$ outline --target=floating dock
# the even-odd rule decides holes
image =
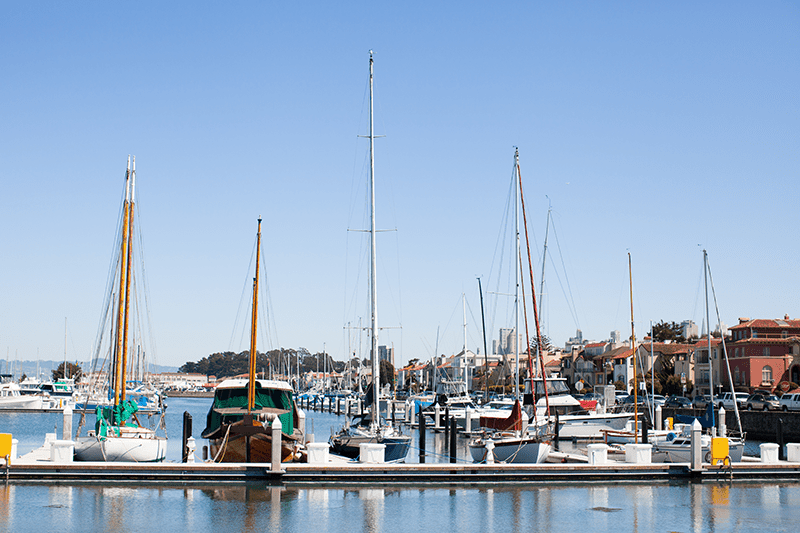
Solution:
[[[368,464],[334,458],[325,463],[282,463],[279,470],[273,471],[270,463],[148,463],[56,462],[34,459],[29,454],[11,463],[10,467],[0,466],[0,482],[88,482],[116,483],[145,482],[241,482],[256,481],[271,484],[301,485],[322,484],[329,486],[393,484],[398,485],[456,485],[471,486],[505,484],[525,484],[551,482],[568,483],[590,483],[649,482],[654,483],[720,481],[728,482],[762,480],[800,480],[800,463],[781,461],[775,463],[743,462],[720,467],[704,464],[702,469],[693,470],[688,463],[638,464],[612,461],[599,465],[571,463],[521,464],[480,464],[458,463],[408,464]]]

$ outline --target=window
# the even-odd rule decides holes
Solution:
[[[772,381],[772,371],[771,366],[767,365],[762,368],[762,382],[769,383],[773,382]]]
[[[741,379],[740,372],[738,367],[737,366],[734,370],[734,383],[737,385],[741,383]]]
[[[770,348],[767,346],[766,345],[763,349],[763,356],[765,357],[769,357],[770,355]]]
[[[751,336],[753,338],[757,338],[758,336],[757,331],[752,331]]]

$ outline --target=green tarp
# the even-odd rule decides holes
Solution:
[[[96,412],[96,435],[103,437],[108,436],[111,432],[118,437],[120,433],[118,427],[124,425],[132,427],[137,427],[136,423],[130,421],[131,416],[138,411],[138,407],[135,402],[128,400],[113,407],[97,407]]]
[[[207,416],[207,425],[202,434],[203,438],[213,438],[214,434],[218,431],[222,424],[229,424],[242,419],[242,415],[223,415],[215,410],[234,408],[246,410],[248,403],[248,392],[247,387],[242,388],[223,388],[216,391],[212,407]],[[256,381],[255,402],[255,411],[267,408],[284,410],[290,412],[279,415],[283,433],[292,435],[294,430],[294,410],[292,396],[292,392],[288,390],[262,388]]]

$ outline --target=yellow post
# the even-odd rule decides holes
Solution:
[[[711,464],[716,465],[721,463],[724,464],[726,460],[730,463],[729,456],[729,440],[725,437],[716,437],[712,439],[711,448]]]
[[[7,469],[10,465],[10,458],[12,447],[12,434],[8,433],[0,433],[0,458],[5,459]]]

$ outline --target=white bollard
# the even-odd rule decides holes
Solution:
[[[74,442],[70,440],[54,440],[51,444],[50,450],[51,454],[51,461],[55,463],[69,463],[73,462],[74,450]]]
[[[467,407],[465,411],[465,429],[467,433],[471,433],[473,429],[473,410]]]
[[[70,440],[72,432],[73,412],[69,405],[65,404],[63,411],[63,427],[62,436],[63,440]]]
[[[598,444],[590,444],[587,446],[588,456],[588,464],[593,465],[603,465],[607,463],[607,457],[608,445],[600,443]]]
[[[187,463],[195,463],[195,458],[194,453],[196,449],[196,442],[194,438],[190,436],[187,440]]]
[[[656,409],[655,410],[655,421],[654,428],[657,429],[657,428],[662,427],[662,420],[663,418],[662,409],[661,405],[657,405]]]
[[[724,408],[720,407],[718,415],[718,436],[722,437],[726,437],[726,413]]]
[[[628,443],[624,445],[625,451],[625,463],[644,464],[652,464],[652,444],[632,443]]]
[[[779,459],[779,445],[775,443],[760,443],[761,462],[764,463],[773,464],[778,463]]]
[[[275,416],[272,422],[271,427],[272,432],[271,437],[271,472],[281,472],[281,451],[282,425],[278,416]]]
[[[691,449],[691,466],[692,470],[698,470],[702,469],[703,451],[702,452],[701,433],[702,429],[699,421],[695,419],[691,427],[691,439],[690,443]]]
[[[495,447],[493,440],[491,438],[487,440],[485,445],[486,453],[486,464],[494,464],[495,460],[493,451]]]
[[[440,426],[440,411],[441,411],[439,403],[434,404],[434,423],[435,421],[434,428],[439,430]]]
[[[317,443],[310,443],[307,445],[308,455],[308,464],[324,464],[328,462],[330,445],[326,442],[321,442]]]
[[[364,463],[380,464],[385,462],[385,450],[386,446],[385,444],[371,443],[361,443],[359,446],[360,455],[359,456],[359,462]]]
[[[786,443],[787,453],[787,461],[789,462],[800,463],[800,443]]]

